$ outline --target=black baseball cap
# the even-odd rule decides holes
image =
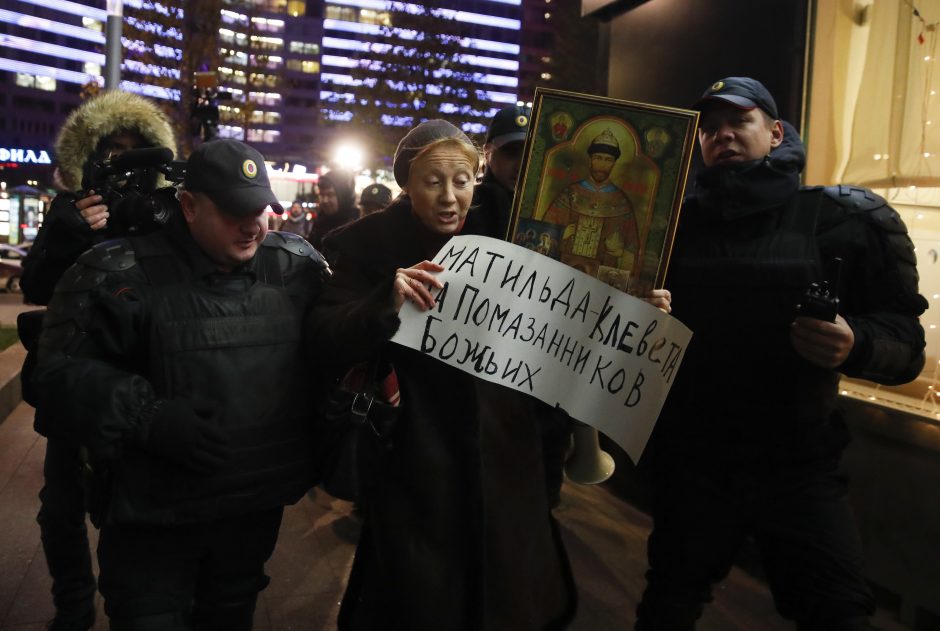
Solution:
[[[255,149],[235,139],[218,139],[201,144],[190,156],[187,162],[184,183],[185,190],[206,194],[223,212],[238,217],[254,216],[261,210],[269,206],[277,213],[283,213],[283,208],[271,188],[263,156]]]
[[[753,78],[745,77],[727,77],[712,84],[694,105],[692,109],[701,110],[711,101],[720,100],[742,109],[748,109],[759,108],[775,120],[779,118],[777,107],[773,97],[763,84]]]
[[[492,144],[496,149],[509,142],[524,141],[531,116],[531,109],[526,106],[515,105],[504,108],[495,114],[489,126],[485,140],[485,144]]]
[[[392,195],[390,188],[378,183],[374,183],[366,187],[362,192],[360,196],[360,204],[372,204],[384,209],[391,201]]]

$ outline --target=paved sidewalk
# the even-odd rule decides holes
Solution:
[[[32,429],[33,409],[20,401],[19,372],[26,351],[18,344],[0,353],[0,631],[44,631],[46,622],[53,616],[48,576],[36,518],[46,440]],[[277,546],[266,570],[273,580],[260,597],[254,625],[255,631],[332,631],[359,532],[359,524],[351,512],[351,505],[315,489],[295,505],[286,510]],[[578,616],[569,631],[628,631],[633,628],[635,608],[644,588],[645,543],[651,524],[648,516],[621,499],[604,485],[586,486],[566,483],[562,492],[562,505],[555,510],[572,564],[580,598]],[[716,592],[716,597],[699,624],[698,631],[785,631],[793,628],[777,616],[765,585],[737,568]],[[886,631],[907,630],[882,613],[875,622]],[[99,595],[97,631],[107,630]],[[97,533],[89,526],[94,545]]]
[[[335,629],[335,618],[359,530],[349,504],[315,490],[297,504],[287,509],[276,550],[266,569],[273,579],[261,596],[253,628],[258,631],[325,631]],[[580,596],[579,614],[570,631],[627,631],[633,627],[635,606],[642,591],[645,566],[645,541],[650,525],[648,517],[609,492],[604,486],[591,487],[566,484],[562,494],[562,504],[556,511],[570,556]],[[45,440],[32,430],[32,408],[21,403],[0,425],[0,631],[42,631],[53,614],[48,579],[36,522]],[[707,609],[698,631],[781,631],[792,628],[776,616],[766,587],[737,569],[717,593],[715,603]],[[99,618],[95,631],[108,629],[99,598]],[[901,626],[879,620],[885,630],[902,630]]]

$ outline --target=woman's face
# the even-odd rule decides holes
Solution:
[[[468,156],[456,146],[448,144],[433,148],[411,164],[408,179],[404,190],[409,196],[412,202],[413,211],[423,225],[433,232],[441,234],[456,234],[461,228],[471,203],[475,179],[474,164]]]

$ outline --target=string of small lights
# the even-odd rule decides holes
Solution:
[[[911,8],[913,15],[921,22],[921,30],[917,37],[917,39],[920,44],[924,44],[925,42],[924,32],[934,32],[939,22],[928,23],[923,17],[918,9],[911,0],[903,0],[904,4]]]

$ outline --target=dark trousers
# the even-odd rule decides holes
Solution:
[[[545,478],[550,507],[554,508],[560,502],[560,493],[564,480],[564,467],[571,443],[572,431],[572,418],[560,408],[553,407],[539,401],[533,400],[536,416],[539,420],[539,427],[542,445]]]
[[[777,473],[772,479],[757,473],[710,474],[677,463],[676,470],[655,480],[653,503],[654,528],[648,543],[649,567],[646,590],[637,611],[637,631],[691,631],[711,596],[712,587],[727,576],[743,543],[749,535],[755,540],[777,609],[785,618],[795,620],[800,631],[867,628],[867,617],[874,612],[874,599],[863,577],[861,545],[846,497],[844,480],[829,467]]]
[[[42,544],[52,581],[52,592],[58,618],[65,620],[82,618],[94,611],[95,579],[93,572],[85,520],[84,492],[81,477],[81,464],[78,447],[57,439],[48,439],[44,464],[44,485],[39,494],[41,505],[37,518],[40,528]]]
[[[269,580],[264,573],[264,565],[271,555],[275,546],[283,511],[281,507],[209,522],[174,526],[102,526],[98,550],[100,573],[100,589],[105,599],[105,610],[110,618],[112,631],[250,631],[258,593],[265,588]]]

